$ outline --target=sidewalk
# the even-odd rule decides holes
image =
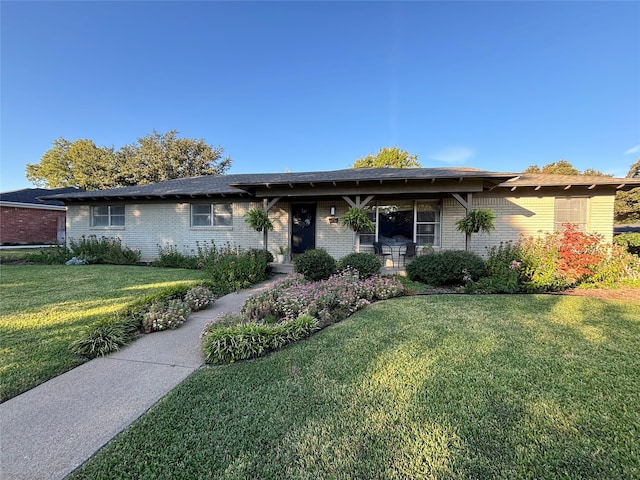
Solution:
[[[222,313],[238,312],[247,297],[268,288],[276,280],[269,280],[249,290],[227,295],[217,300],[212,307],[190,315],[188,321],[178,329],[145,335],[120,351],[105,357],[95,359],[38,386],[0,405],[0,480],[19,480],[62,479],[83,463],[105,444],[145,412],[161,398],[204,363],[204,357],[200,347],[200,334],[206,323]]]

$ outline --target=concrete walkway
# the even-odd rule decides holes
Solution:
[[[17,480],[62,479],[79,466],[204,363],[204,357],[200,347],[200,334],[206,323],[222,313],[238,312],[247,297],[268,288],[276,280],[270,280],[245,291],[229,294],[217,300],[211,308],[190,314],[188,321],[178,329],[145,335],[120,351],[105,357],[97,358],[11,399],[0,405],[0,480]]]

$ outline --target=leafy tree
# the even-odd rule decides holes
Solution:
[[[402,150],[398,147],[388,148],[390,147],[382,147],[375,156],[370,154],[365,157],[357,159],[351,168],[381,167],[404,168],[422,167],[418,160],[418,156],[414,154],[410,154],[406,151]]]
[[[636,223],[640,222],[640,186],[631,190],[618,192],[616,196],[615,205],[615,221],[618,223]],[[628,178],[640,178],[640,157],[631,167],[627,175]]]
[[[638,159],[631,167],[627,175],[628,178],[640,178],[640,158],[638,158]]]
[[[523,171],[523,173],[539,173],[546,174],[569,175],[579,175],[580,173],[571,163],[565,160],[560,160],[557,162],[553,162],[546,165],[541,168],[536,165],[532,165]]]
[[[26,164],[26,178],[38,186],[54,188],[73,186],[90,189],[108,188],[113,182],[112,164],[114,160],[113,149],[98,147],[91,140],[81,139],[71,142],[63,138],[59,138],[53,142],[53,147],[44,154],[38,164]]]
[[[111,147],[98,147],[90,140],[82,139],[71,142],[61,137],[55,141],[52,148],[45,153],[38,164],[28,164],[26,168],[27,178],[36,185],[52,188],[68,186],[73,186],[90,190],[155,183],[172,179],[203,175],[223,174],[232,165],[229,157],[223,158],[223,147],[212,147],[201,140],[177,138],[177,131],[173,130],[163,134],[154,132],[116,151]]]

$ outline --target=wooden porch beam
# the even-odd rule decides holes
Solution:
[[[264,206],[264,210],[268,212],[279,200],[280,202],[281,197],[276,197],[269,201],[267,200],[269,199],[264,199],[263,202]]]

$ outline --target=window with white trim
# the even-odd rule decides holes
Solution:
[[[370,219],[376,228],[371,232],[360,232],[360,245],[372,245],[375,240],[392,245],[402,245],[407,242],[415,242],[420,246],[440,246],[441,230],[441,208],[438,200],[394,200],[381,202],[365,207],[368,211]]]
[[[418,246],[440,246],[440,207],[438,202],[430,201],[416,201],[416,242]]]
[[[97,205],[95,206],[91,206],[91,227],[121,227],[125,226],[125,205]]]
[[[554,220],[554,231],[563,231],[564,229],[563,224],[570,223],[577,225],[578,230],[583,231],[587,231],[588,205],[588,198],[584,197],[555,197]]]
[[[202,204],[191,204],[191,226],[196,227],[231,227],[233,224],[233,209],[231,203],[226,202],[224,203]]]

